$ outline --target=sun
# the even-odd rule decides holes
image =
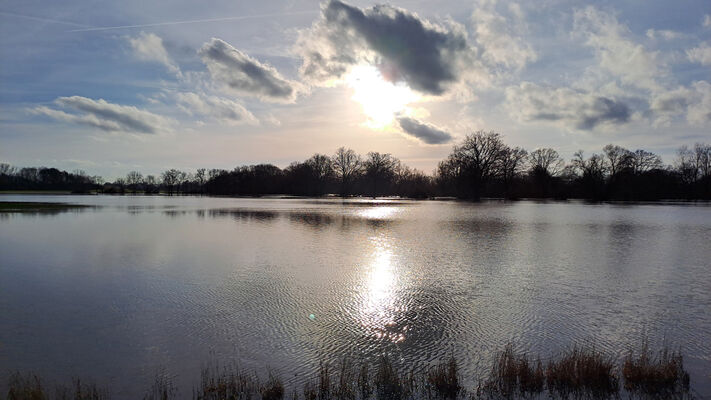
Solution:
[[[359,102],[368,119],[365,124],[372,129],[382,130],[390,126],[397,115],[406,113],[409,104],[419,100],[420,96],[404,84],[393,83],[385,80],[377,68],[371,65],[359,65],[351,69],[345,80],[348,86],[354,89],[352,99]]]

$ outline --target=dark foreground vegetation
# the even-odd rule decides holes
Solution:
[[[355,400],[378,399],[398,400],[403,399],[452,399],[543,398],[592,398],[596,399],[619,398],[682,399],[693,398],[689,389],[689,374],[684,370],[682,355],[666,347],[654,355],[645,344],[639,351],[630,351],[620,367],[611,357],[592,347],[575,346],[545,361],[514,350],[510,344],[496,355],[491,370],[480,379],[477,387],[465,387],[462,382],[457,361],[453,357],[438,364],[421,374],[398,371],[389,358],[382,356],[375,364],[353,362],[345,360],[335,365],[321,364],[314,378],[300,386],[287,387],[278,375],[271,371],[266,378],[260,378],[256,373],[241,370],[234,366],[221,367],[214,364],[203,369],[199,383],[193,390],[192,394],[178,393],[170,379],[160,374],[151,388],[146,391],[143,400],[162,400],[191,397],[197,400],[246,399],[279,400],[283,399],[326,400],[332,399]],[[76,380],[69,386],[59,386],[51,393],[38,376],[15,373],[9,377],[7,400],[34,400],[57,399],[94,400],[111,398],[108,390]]]
[[[10,202],[0,201],[0,212],[27,212],[60,211],[90,207],[85,205],[62,203],[32,202]]]
[[[70,173],[52,168],[17,168],[0,163],[0,190],[69,190],[75,192],[197,194],[255,196],[280,194],[306,196],[321,196],[327,194],[338,194],[342,196],[397,196],[413,198],[426,198],[445,196],[472,199],[486,197],[509,198],[574,198],[596,200],[627,200],[696,199],[711,200],[711,144],[696,143],[692,148],[684,146],[679,149],[672,165],[665,165],[659,156],[641,149],[631,150],[610,144],[604,147],[601,153],[587,156],[580,150],[567,162],[552,148],[541,148],[531,151],[506,145],[499,133],[479,131],[467,136],[437,168],[432,176],[408,167],[390,154],[370,152],[364,158],[349,149],[339,148],[333,156],[317,154],[302,162],[295,162],[283,169],[270,164],[262,164],[238,167],[230,171],[218,169],[198,169],[194,174],[172,169],[157,176],[132,171],[125,177],[106,184],[99,176],[89,176],[81,170]]]

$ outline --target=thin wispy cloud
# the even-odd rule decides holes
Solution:
[[[9,17],[18,18],[47,23],[73,26],[87,29],[91,29],[95,27],[89,25],[77,23],[69,21],[34,16],[17,14],[16,13],[2,12],[0,10],[0,16],[4,16]]]
[[[61,97],[55,100],[55,105],[63,109],[52,108],[45,106],[36,107],[30,110],[34,114],[44,115],[59,121],[94,127],[104,131],[154,134],[166,130],[170,124],[170,120],[162,116],[135,107],[110,103],[102,99],[96,100],[80,96],[73,96],[69,97]]]
[[[197,19],[177,21],[169,21],[152,23],[128,25],[122,25],[98,27],[91,27],[83,25],[76,25],[79,26],[83,26],[83,28],[70,30],[67,32],[83,32],[102,31],[126,29],[146,28],[168,26],[205,23],[234,21],[254,19],[263,19],[308,14],[315,14],[319,11],[311,10],[304,10],[302,11],[297,11],[278,13],[223,17],[215,18]]]

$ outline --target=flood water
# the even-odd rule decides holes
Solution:
[[[420,371],[454,353],[468,386],[490,366],[493,352],[510,343],[544,359],[575,343],[591,343],[619,359],[646,336],[653,349],[665,342],[682,349],[695,394],[711,398],[711,205],[658,204],[643,205],[515,202],[485,202],[476,204],[450,201],[267,199],[137,196],[37,196],[1,195],[0,201],[42,201],[92,204],[98,207],[47,213],[0,213],[0,371],[34,371],[50,382],[70,380],[74,375],[110,387],[113,398],[140,398],[159,372],[172,376],[182,396],[190,397],[203,365],[214,360],[264,372],[270,367],[289,383],[308,378],[320,361],[337,361],[346,356],[363,360],[387,354],[397,363]]]

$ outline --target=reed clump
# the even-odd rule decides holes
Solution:
[[[267,379],[261,379],[256,373],[242,371],[235,366],[221,367],[215,364],[203,368],[198,385],[193,389],[192,398],[196,400],[281,400],[288,397],[292,400],[373,400],[440,399],[444,400],[504,398],[611,398],[630,397],[655,398],[691,398],[689,391],[689,374],[684,370],[681,352],[664,348],[654,355],[645,343],[639,351],[630,351],[619,368],[613,359],[595,348],[574,346],[545,362],[524,352],[517,352],[511,343],[495,354],[491,369],[481,378],[475,391],[470,391],[462,385],[459,365],[453,356],[421,373],[398,371],[397,367],[388,356],[383,355],[374,363],[363,360],[358,364],[344,358],[339,365],[321,362],[313,378],[300,385],[286,386],[276,373],[269,372]],[[69,387],[57,387],[54,397],[50,397],[46,387],[38,376],[13,373],[8,382],[7,400],[102,400],[110,398],[107,391],[75,379]],[[167,400],[187,397],[177,392],[170,377],[163,374],[157,376],[153,385],[146,393],[142,400]],[[622,379],[624,391],[619,387]]]
[[[427,374],[427,379],[428,395],[444,399],[456,399],[462,390],[460,383],[457,361],[452,355],[448,361],[440,364],[431,369]]]
[[[199,387],[194,391],[193,398],[196,400],[220,400],[224,399],[249,400],[256,398],[260,388],[256,375],[248,374],[243,372],[234,366],[220,368],[219,365],[211,365],[202,369]]]
[[[637,352],[631,350],[625,358],[623,363],[622,374],[624,378],[624,386],[627,391],[647,394],[657,394],[664,395],[676,393],[689,393],[689,374],[683,369],[683,358],[680,350],[674,351],[667,346],[661,349],[656,356],[650,351],[645,341]]]
[[[55,387],[55,393],[54,397],[50,397],[47,390],[38,376],[34,374],[30,374],[24,375],[18,372],[11,373],[8,383],[8,387],[7,400],[47,400],[51,399],[64,400],[104,400],[109,398],[108,390],[100,388],[95,384],[90,382],[84,382],[75,378],[70,386],[59,385]]]
[[[597,398],[610,396],[619,392],[619,376],[616,370],[614,360],[592,347],[586,348],[575,346],[570,350],[564,352],[561,358],[552,360],[548,362],[545,373],[547,386],[550,392],[556,392],[564,396],[573,395],[579,395],[585,393]]]
[[[512,344],[508,344],[502,351],[495,356],[494,362],[489,375],[479,387],[477,393],[482,397],[502,397],[509,398],[517,396],[526,397],[541,393],[544,389],[545,379],[544,370],[540,358],[533,358],[524,353],[520,354],[516,354]]]

